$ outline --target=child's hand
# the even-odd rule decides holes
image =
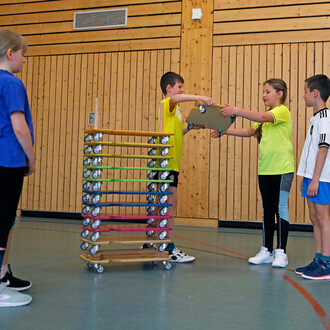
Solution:
[[[319,181],[313,181],[313,178],[309,185],[307,191],[307,195],[310,197],[316,197],[318,193],[319,183]]]
[[[212,138],[219,138],[218,133],[218,131],[214,130],[213,132],[212,130],[210,134]],[[221,136],[228,134],[227,133],[227,131],[223,131]]]
[[[206,105],[214,105],[215,104],[214,100],[210,97],[205,97],[204,96],[203,101]]]
[[[228,104],[226,104],[226,107],[221,109],[219,112],[220,112],[221,116],[226,117],[231,117],[237,114],[235,112],[237,108]]]

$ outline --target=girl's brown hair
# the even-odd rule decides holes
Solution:
[[[283,104],[285,101],[287,97],[287,86],[285,82],[283,80],[274,78],[272,79],[270,79],[265,82],[264,85],[267,84],[268,84],[271,86],[278,92],[282,91],[283,93],[282,97],[281,98],[281,103]]]
[[[27,43],[25,39],[19,34],[10,30],[9,30],[4,29],[0,30],[0,58],[4,56],[9,49],[13,49],[13,51],[17,51],[21,49],[23,49],[23,53],[27,51]]]

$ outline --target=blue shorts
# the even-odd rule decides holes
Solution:
[[[319,182],[318,194],[314,197],[311,197],[307,196],[307,190],[309,185],[311,181],[311,179],[303,177],[303,182],[302,197],[306,197],[309,201],[325,205],[330,205],[330,183],[326,182]]]

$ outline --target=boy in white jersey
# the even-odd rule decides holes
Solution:
[[[307,197],[310,219],[313,225],[314,236],[316,253],[314,259],[309,265],[302,267],[296,269],[296,273],[307,279],[317,280],[326,279],[330,279],[330,153],[328,152],[330,145],[330,111],[326,106],[326,102],[329,96],[330,90],[330,81],[327,76],[319,74],[306,79],[304,89],[304,98],[307,107],[313,107],[314,111],[314,115],[311,119],[299,165],[297,175],[303,176],[303,180],[301,184],[302,197]]]
[[[178,104],[179,102],[196,101],[200,100],[209,105],[214,105],[212,98],[198,95],[192,95],[184,94],[184,79],[179,75],[173,72],[167,72],[161,77],[160,85],[165,98],[162,102],[163,104],[163,128],[159,128],[161,131],[174,133],[169,142],[173,146],[170,151],[169,155],[173,156],[168,165],[172,170],[168,178],[175,181],[169,185],[168,191],[173,193],[168,199],[168,203],[174,205],[169,208],[167,215],[172,216],[172,217],[169,221],[169,227],[174,228],[174,218],[177,206],[177,193],[178,177],[180,169],[180,164],[183,141],[183,136],[188,132],[187,128],[183,129],[182,124],[182,118]],[[168,251],[171,258],[171,262],[193,262],[195,258],[184,253],[175,247],[174,243],[170,243],[166,250]],[[168,237],[173,239],[174,234],[172,229],[169,233]],[[195,125],[192,129],[198,129],[203,127]],[[159,110],[158,118],[162,117]]]

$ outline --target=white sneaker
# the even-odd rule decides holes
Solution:
[[[175,247],[171,253],[169,255],[170,259],[171,258],[170,262],[177,263],[184,263],[193,262],[195,259],[195,257],[187,255],[187,254],[181,251],[177,248]]]
[[[275,252],[275,258],[272,264],[272,268],[273,267],[285,268],[288,264],[288,258],[287,254],[285,254],[283,249],[276,249]]]
[[[260,251],[256,256],[249,258],[248,262],[252,264],[261,264],[272,263],[274,260],[274,252],[270,253],[267,248],[262,246]]]
[[[15,307],[22,306],[26,305],[30,303],[32,299],[32,297],[26,294],[23,294],[19,292],[14,291],[8,288],[5,283],[1,283],[0,286],[0,307]]]

